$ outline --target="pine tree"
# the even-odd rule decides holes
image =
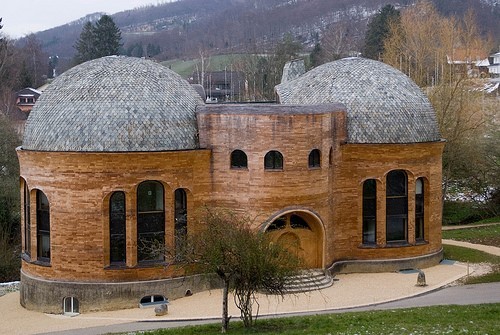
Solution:
[[[111,17],[107,15],[103,15],[96,24],[94,27],[91,22],[87,22],[84,26],[75,47],[77,51],[75,58],[75,62],[78,64],[89,60],[111,55],[117,55],[121,46],[121,32],[114,22]]]
[[[377,60],[379,59],[384,50],[384,41],[388,35],[390,22],[396,21],[396,22],[400,20],[400,12],[392,5],[386,5],[374,16],[368,25],[365,37],[365,44],[363,50],[363,54],[365,57]]]
[[[120,30],[116,25],[111,17],[107,15],[103,15],[96,24],[94,32],[95,32],[96,58],[112,55],[117,55],[121,46],[121,34]]]
[[[75,57],[75,62],[78,64],[85,62],[92,59],[97,58],[95,55],[96,54],[95,45],[95,28],[89,20],[84,26],[81,33],[79,38],[75,46],[77,53]]]

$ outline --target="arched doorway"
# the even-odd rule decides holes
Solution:
[[[272,240],[282,245],[292,253],[298,256],[303,262],[304,268],[322,268],[323,264],[322,260],[323,256],[323,232],[321,224],[318,218],[314,215],[308,212],[302,211],[293,211],[281,215],[273,220],[265,229],[266,233],[270,234]]]

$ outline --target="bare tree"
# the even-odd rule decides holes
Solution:
[[[253,306],[256,301],[255,293],[260,290],[270,294],[284,295],[286,285],[290,277],[298,272],[299,260],[280,245],[272,243],[266,234],[257,232],[252,227],[250,219],[227,210],[214,208],[204,208],[198,220],[198,225],[205,228],[193,235],[193,248],[191,261],[200,266],[203,271],[214,273],[223,281],[222,322],[222,333],[227,331],[230,318],[228,314],[228,296],[230,292],[234,293],[235,302],[241,313],[240,316],[246,328],[252,326],[255,320]]]

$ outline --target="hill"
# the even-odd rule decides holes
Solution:
[[[133,55],[153,56],[160,60],[179,58],[184,59],[198,57],[201,50],[214,54],[265,52],[270,49],[288,33],[302,43],[306,50],[310,50],[330,25],[344,24],[345,38],[349,39],[349,46],[355,50],[359,50],[369,18],[389,1],[399,8],[411,5],[415,0],[388,1],[384,0],[212,0],[180,0],[175,2],[141,7],[112,15],[115,22],[122,31],[124,45],[123,52]],[[73,57],[75,51],[73,47],[85,22],[97,20],[102,13],[94,13],[68,24],[37,33],[36,37],[41,41],[44,51],[51,55],[58,55],[62,63],[67,62]],[[477,14],[479,23],[484,34],[500,32],[500,6],[497,0],[434,0],[439,11],[447,15],[461,15],[471,6]]]

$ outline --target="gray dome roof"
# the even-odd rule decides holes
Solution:
[[[411,79],[401,72],[386,64],[369,59],[351,57],[324,64],[308,72],[296,79],[276,86],[276,90],[281,104],[316,104],[336,102],[343,103],[347,108],[347,130],[349,143],[410,143],[440,141],[440,136],[435,113],[427,97]]]
[[[67,71],[54,80],[36,103],[27,121],[22,147],[26,150],[49,151],[89,151],[106,152],[179,150],[194,149],[198,147],[195,109],[197,104],[203,103],[199,95],[184,79],[164,66],[145,59],[110,56],[83,63]]]

